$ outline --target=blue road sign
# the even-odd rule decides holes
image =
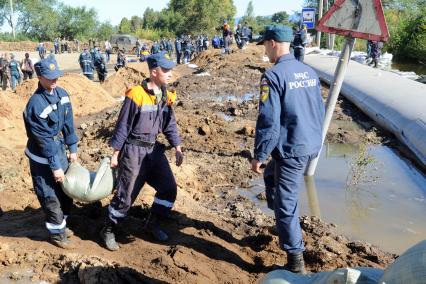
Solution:
[[[303,8],[302,11],[302,23],[306,25],[308,29],[313,29],[315,25],[315,17],[316,9],[314,8]]]

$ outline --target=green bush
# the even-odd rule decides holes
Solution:
[[[135,32],[135,33],[138,38],[151,40],[154,41],[158,40],[161,38],[160,31],[156,30],[148,29],[137,29]]]
[[[416,12],[390,10],[386,12],[386,16],[388,23],[390,35],[390,41],[385,45],[385,49],[394,55],[396,60],[409,59],[420,60],[422,61],[426,60],[426,7]]]

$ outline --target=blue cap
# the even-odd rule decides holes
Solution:
[[[171,59],[169,55],[166,51],[163,51],[158,53],[150,55],[146,60],[148,64],[149,69],[153,69],[157,67],[160,67],[166,69],[171,69],[175,67],[176,65]]]
[[[41,76],[47,78],[45,79],[53,80],[63,76],[63,73],[59,68],[55,59],[43,59],[33,65],[36,72],[37,76]]]
[[[279,42],[291,42],[293,39],[293,33],[292,29],[288,26],[280,25],[267,25],[264,30],[263,35],[257,45],[261,45],[267,40],[273,40]]]

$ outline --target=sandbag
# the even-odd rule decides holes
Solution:
[[[410,248],[396,259],[393,264],[386,268],[383,275],[380,279],[379,283],[394,284],[404,283],[417,284],[422,284],[426,283],[426,240],[421,241],[421,242]]]
[[[65,174],[65,179],[62,185],[63,191],[72,199],[83,202],[94,202],[102,199],[111,194],[114,188],[115,180],[115,171],[110,166],[110,158],[106,157],[101,162],[97,171],[98,172],[91,172],[82,166],[77,161],[70,164],[68,169]]]
[[[276,270],[269,273],[258,283],[263,284],[362,284],[377,284],[379,279],[383,275],[383,270],[371,268],[363,267],[361,268],[342,268],[327,272],[322,272],[304,275],[296,274],[286,270]]]
[[[365,267],[355,268],[342,268],[327,272],[322,272],[305,275],[296,274],[285,270],[275,270],[265,275],[259,282],[261,284],[347,284],[398,284],[402,283],[419,284],[426,284],[426,239],[410,248],[396,259],[394,263],[387,267],[385,270]]]

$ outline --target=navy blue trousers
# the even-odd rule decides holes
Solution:
[[[108,209],[108,216],[114,223],[118,223],[122,218],[126,217],[128,212],[146,182],[156,190],[154,201],[150,210],[155,214],[166,216],[170,213],[176,199],[177,191],[177,186],[171,169],[168,161],[164,153],[164,145],[156,144],[153,149],[126,143],[120,153],[118,175],[116,191]]]
[[[29,159],[30,167],[30,171],[32,178],[34,189],[41,206],[45,214],[45,219],[46,227],[52,235],[53,234],[64,233],[66,225],[66,218],[70,213],[73,201],[64,193],[60,184],[54,180],[53,174],[48,164],[42,164]],[[60,157],[62,168],[65,172],[68,167],[68,161],[65,152],[64,146],[62,144],[62,149],[58,153]]]
[[[299,206],[298,202],[300,190],[303,188],[304,174],[308,161],[317,155],[307,156],[283,159],[271,160],[267,165],[264,172],[265,189],[268,207],[275,211],[276,223],[279,239],[279,244],[282,249],[290,253],[295,253],[305,251],[299,219]]]

